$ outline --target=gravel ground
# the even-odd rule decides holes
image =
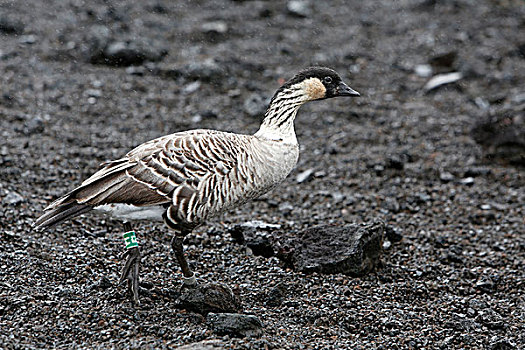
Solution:
[[[0,1],[0,278],[0,348],[167,348],[212,339],[217,348],[364,349],[409,348],[523,349],[525,345],[524,264],[525,259],[523,129],[525,94],[525,6],[522,0],[291,1],[287,2],[243,1],[25,1]],[[122,225],[114,219],[86,215],[40,234],[29,228],[44,206],[93,173],[101,161],[117,158],[139,143],[171,132],[195,128],[210,128],[246,133],[256,132],[266,103],[282,80],[311,64],[327,65],[337,70],[363,98],[331,100],[303,106],[295,123],[302,153],[298,165],[288,180],[273,193],[200,227],[187,240],[187,254],[201,280],[226,282],[242,300],[243,313],[257,316],[263,322],[263,334],[244,338],[217,335],[203,316],[176,308],[181,275],[169,249],[171,233],[161,224],[140,223],[135,225],[144,255],[141,275],[146,292],[139,307],[132,307],[122,287],[115,287],[122,264]],[[283,266],[278,259],[248,255],[227,233],[230,226],[252,220],[282,225],[273,234],[284,240],[313,225],[382,221],[401,238],[400,242],[387,235],[380,267],[364,277],[299,273]],[[517,133],[517,138],[489,134],[484,140],[504,140],[492,148],[476,143],[471,130],[501,115],[501,125]],[[426,91],[425,86],[432,75],[459,72],[457,81]],[[494,152],[494,147],[504,147],[511,152]]]

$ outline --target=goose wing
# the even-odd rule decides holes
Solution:
[[[51,225],[95,207],[103,204],[122,203],[143,206],[160,205],[170,203],[177,203],[184,205],[197,190],[200,182],[211,174],[226,172],[237,166],[236,148],[231,146],[231,139],[238,135],[209,130],[194,130],[169,135],[149,141],[137,147],[120,159],[103,163],[100,169],[77,188],[55,201],[45,209],[47,213],[36,221],[36,226],[49,226],[40,219],[48,220]],[[49,220],[54,216],[59,217],[58,214],[63,214],[58,221]],[[73,214],[64,216],[66,209]]]

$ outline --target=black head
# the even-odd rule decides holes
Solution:
[[[307,90],[312,100],[316,100],[342,96],[361,96],[358,92],[352,89],[344,83],[337,72],[327,67],[310,67],[301,71],[283,85],[281,89],[289,88],[293,86],[302,84],[303,88]]]

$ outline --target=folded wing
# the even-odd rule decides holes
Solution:
[[[191,201],[199,200],[199,184],[213,174],[229,172],[237,163],[236,151],[230,140],[223,141],[237,135],[205,130],[195,130],[166,136],[144,143],[128,153],[124,158],[102,164],[101,168],[77,188],[55,201],[45,209],[46,213],[33,224],[38,228],[54,225],[69,218],[86,212],[100,205],[115,203],[131,204],[136,206],[171,205],[183,209],[189,207]]]

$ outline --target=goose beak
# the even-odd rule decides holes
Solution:
[[[355,97],[360,96],[360,93],[354,90],[347,85],[343,82],[342,82],[337,86],[335,96],[346,96]]]

